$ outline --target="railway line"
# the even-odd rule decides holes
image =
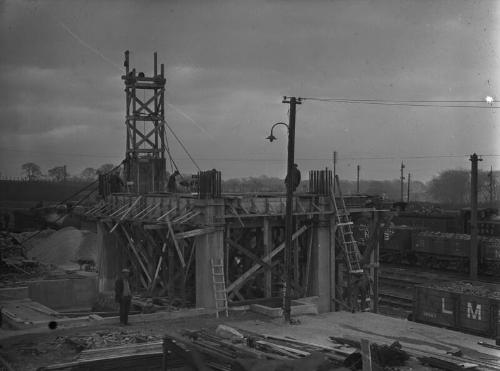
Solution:
[[[386,312],[401,317],[407,317],[412,311],[413,305],[414,285],[427,284],[446,281],[452,281],[469,280],[469,276],[453,272],[445,272],[432,269],[425,269],[398,265],[382,264],[379,276],[379,306],[382,313]],[[496,278],[489,276],[481,276],[478,280],[488,283],[500,283],[500,278]]]

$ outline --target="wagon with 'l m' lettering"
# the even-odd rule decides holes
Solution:
[[[468,281],[458,281],[436,284],[415,286],[413,318],[418,322],[449,328],[482,336],[494,338],[500,338],[500,285]]]

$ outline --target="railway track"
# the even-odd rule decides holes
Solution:
[[[439,281],[452,281],[469,280],[468,276],[454,272],[445,272],[405,266],[400,266],[384,264],[380,269],[379,278],[379,305],[400,309],[404,311],[402,315],[412,310],[413,306],[413,300],[414,286]],[[484,276],[479,279],[484,282],[494,283],[498,283],[500,279]]]

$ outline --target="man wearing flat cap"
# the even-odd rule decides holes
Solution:
[[[131,297],[132,297],[130,284],[129,279],[129,275],[130,271],[127,269],[123,269],[121,277],[116,280],[115,285],[115,301],[119,303],[120,307],[120,323],[124,325],[128,325],[128,314],[130,309],[131,303]]]

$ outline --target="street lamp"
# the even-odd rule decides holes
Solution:
[[[265,138],[267,139],[271,142],[278,139],[273,135],[273,129],[278,125],[283,125],[287,127],[288,130],[289,126],[286,124],[282,122],[278,122],[272,126],[270,135],[267,137]]]
[[[288,125],[281,122],[277,123],[272,126],[270,135],[266,138],[271,142],[278,139],[273,134],[273,129],[278,125],[285,125],[288,129],[288,149],[287,170],[286,195],[285,247],[284,269],[285,277],[285,291],[284,314],[285,321],[291,323],[291,300],[290,296],[291,288],[291,255],[293,224],[293,218],[292,211],[294,183],[293,178],[295,139],[295,126],[296,104],[301,104],[301,98],[290,97],[289,100],[285,96],[282,102],[290,104],[289,123]]]

